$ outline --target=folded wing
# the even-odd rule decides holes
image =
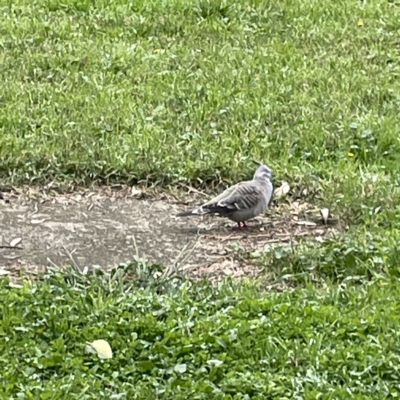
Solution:
[[[262,188],[254,181],[248,181],[239,183],[227,189],[221,194],[200,207],[204,213],[217,213],[221,215],[232,213],[234,211],[251,209],[257,206],[262,199]]]

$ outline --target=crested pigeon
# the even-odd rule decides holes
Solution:
[[[253,161],[259,166],[253,175],[253,180],[240,182],[228,188],[221,194],[200,206],[189,211],[181,212],[176,216],[189,216],[209,214],[217,214],[228,218],[239,225],[236,229],[247,228],[246,221],[264,212],[270,203],[273,191],[273,186],[271,181],[272,171],[266,165]]]

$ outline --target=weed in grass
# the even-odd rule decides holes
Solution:
[[[399,281],[377,280],[373,283],[354,286],[348,282],[337,287],[328,285],[320,289],[312,287],[279,293],[260,294],[253,284],[238,285],[227,282],[217,286],[204,282],[177,281],[168,283],[168,291],[160,295],[155,294],[154,287],[140,288],[126,274],[115,281],[109,274],[82,276],[73,271],[53,275],[41,282],[25,283],[22,288],[9,288],[5,280],[0,282],[1,311],[0,332],[2,337],[0,362],[2,371],[0,394],[3,399],[24,397],[56,399],[70,398],[89,399],[98,397],[147,399],[151,396],[175,399],[198,398],[324,398],[368,398],[382,399],[398,391],[399,372],[397,351],[399,315],[398,303]],[[84,353],[86,342],[105,338],[112,346],[114,357],[108,360],[100,360],[96,355]]]

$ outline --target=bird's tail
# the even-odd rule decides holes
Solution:
[[[207,210],[205,210],[201,207],[193,209],[192,210],[186,211],[176,214],[177,217],[202,215],[207,213]]]

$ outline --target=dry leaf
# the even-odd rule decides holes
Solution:
[[[295,201],[291,204],[292,206],[296,211],[300,211],[300,203],[297,201]]]
[[[136,198],[140,198],[142,196],[143,192],[139,189],[135,187],[132,187],[131,191],[131,195],[135,197]]]
[[[9,275],[10,273],[10,271],[4,269],[0,269],[0,276],[2,276]]]
[[[217,367],[223,364],[223,361],[222,361],[218,359],[209,359],[211,360],[207,360],[207,364],[212,366],[216,366]]]
[[[31,222],[31,224],[40,224],[46,221],[46,219],[32,219]]]
[[[91,343],[87,342],[86,345],[86,351],[90,353],[95,353],[102,359],[111,359],[113,355],[112,350],[109,344],[106,340],[100,339],[96,340]]]
[[[327,223],[329,216],[330,212],[328,208],[324,208],[320,210],[320,212],[324,222],[324,224],[328,224]]]
[[[22,240],[22,238],[15,238],[10,242],[10,246],[13,247],[17,246]]]
[[[296,222],[298,225],[311,226],[316,226],[317,224],[313,222],[307,221],[298,221]]]
[[[279,199],[280,198],[286,195],[290,190],[290,186],[287,181],[283,181],[281,186],[274,191],[274,196]]]
[[[9,284],[10,289],[11,288],[16,288],[20,289],[23,288],[23,285],[17,283],[11,282]]]

